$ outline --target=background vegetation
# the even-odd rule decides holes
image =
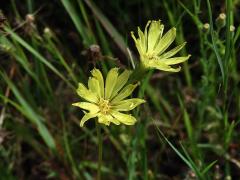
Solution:
[[[180,53],[181,55],[192,54],[191,58],[184,66],[181,73],[150,72],[148,76],[142,81],[142,86],[134,96],[143,97],[148,102],[133,113],[139,119],[135,126],[112,126],[103,128],[104,139],[103,164],[102,173],[104,179],[232,179],[240,179],[240,128],[239,124],[240,118],[240,71],[240,55],[239,51],[240,45],[240,0],[217,1],[203,0],[154,0],[150,1],[138,0],[125,1],[121,0],[99,0],[94,2],[90,0],[38,0],[8,0],[2,4],[0,47],[0,176],[1,180],[24,179],[94,179],[97,167],[97,142],[95,126],[93,121],[89,121],[84,128],[79,128],[79,121],[83,115],[79,109],[70,105],[74,102],[80,101],[75,92],[78,81],[86,82],[90,70],[95,66],[102,69],[105,74],[110,67],[115,66],[133,68],[126,47],[131,51],[135,64],[138,60],[137,52],[130,35],[130,31],[136,31],[138,25],[143,28],[148,20],[161,19],[166,30],[174,26],[177,28],[176,44],[186,41],[187,45]],[[221,12],[226,14],[225,24],[222,20],[216,24],[216,20]]]

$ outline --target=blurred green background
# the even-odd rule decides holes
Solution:
[[[217,1],[203,0],[154,0],[150,1],[142,0],[97,0],[38,0],[4,0],[0,7],[2,11],[0,18],[0,169],[0,180],[22,179],[58,179],[62,180],[73,179],[95,179],[97,169],[97,138],[94,122],[89,120],[84,128],[79,128],[79,121],[83,115],[82,111],[70,105],[80,100],[74,91],[78,82],[86,83],[90,70],[94,67],[101,69],[105,75],[110,68],[115,66],[132,69],[129,54],[129,50],[136,64],[138,60],[138,55],[129,31],[137,31],[137,26],[144,28],[148,20],[156,20],[161,19],[165,27],[165,32],[172,27],[177,27],[177,36],[174,45],[187,42],[180,55],[192,54],[188,62],[184,64],[180,73],[171,73],[152,71],[145,77],[140,88],[133,96],[143,98],[148,102],[132,113],[138,120],[135,126],[128,127],[123,125],[103,127],[103,158],[102,179],[145,179],[177,180],[182,179],[227,179],[240,179],[240,128],[239,124],[240,118],[240,62],[240,38],[240,0]]]

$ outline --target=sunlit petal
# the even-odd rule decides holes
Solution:
[[[99,112],[99,108],[96,104],[85,102],[77,102],[79,103],[75,103],[71,105],[76,106],[89,111],[91,114],[95,114],[95,113]]]
[[[161,23],[160,20],[158,21],[152,21],[149,28],[148,33],[148,51],[150,54],[153,50],[155,46],[160,39],[161,30],[160,32]]]
[[[143,53],[145,53],[147,50],[147,41],[146,43],[147,39],[146,40],[142,31],[141,31],[139,27],[138,26],[138,30],[139,40],[138,38],[140,45],[140,47]]]
[[[114,104],[113,106],[112,104],[112,109],[116,110],[117,111],[129,111],[133,109],[137,106],[145,102],[145,100],[137,98],[133,98],[131,99],[123,100]]]
[[[111,113],[112,116],[114,117],[120,122],[127,125],[132,125],[136,123],[136,121],[135,117],[134,117],[130,115],[121,113],[117,111],[112,110]]]
[[[83,127],[83,126],[87,120],[88,120],[97,116],[97,113],[95,114],[88,113],[84,115],[80,122],[80,126]]]
[[[99,83],[99,82],[96,78],[90,77],[88,81],[88,86],[89,90],[96,94],[97,94],[97,95],[100,99],[101,95],[101,89]]]
[[[110,99],[110,98],[112,94],[112,92],[117,82],[118,74],[118,68],[112,68],[107,75],[106,79],[105,94],[105,99]]]
[[[171,44],[174,40],[176,36],[176,28],[173,28],[171,29],[161,38],[156,47],[155,50],[154,50],[157,55],[159,55],[167,49]]]
[[[181,67],[175,68],[173,68],[165,63],[164,61],[157,60],[153,60],[149,63],[149,67],[154,68],[160,70],[172,72],[179,72],[181,69]]]
[[[142,54],[144,53],[143,49],[141,48],[143,48],[140,43],[140,41],[138,38],[137,40],[134,34],[134,32],[131,32],[131,35],[135,42],[136,47],[139,53]]]
[[[138,83],[136,84],[130,84],[128,85],[120,91],[120,93],[110,102],[114,104],[115,103],[122,100],[130,95],[131,95],[134,90],[138,85]]]
[[[159,55],[159,59],[166,59],[173,56],[183,48],[186,44],[186,42],[185,42],[180,45],[165,53],[160,56]]]
[[[112,93],[111,98],[115,96],[118,92],[118,91],[122,89],[125,84],[126,84],[128,80],[130,75],[131,75],[132,72],[129,70],[124,70],[124,72],[119,75],[117,81],[117,82],[114,88]]]
[[[81,82],[80,84],[79,82],[78,87],[77,91],[76,91],[79,96],[86,100],[90,102],[94,102],[95,104],[98,100],[97,95],[91,91],[86,88]]]
[[[100,89],[101,93],[101,97],[104,97],[104,80],[102,74],[99,69],[94,68],[91,72],[92,76],[98,80],[99,82]]]
[[[160,60],[163,62],[168,65],[172,65],[177,64],[184,62],[189,59],[190,55],[189,55],[185,57],[177,57]]]
[[[110,115],[108,115],[100,114],[98,117],[98,122],[108,126],[109,124],[110,126],[111,119],[112,119],[114,118]]]

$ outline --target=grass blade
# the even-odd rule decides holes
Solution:
[[[127,48],[126,44],[123,39],[119,32],[116,29],[104,15],[97,7],[92,1],[88,0],[84,0],[85,2],[92,11],[95,16],[99,21],[115,42],[123,53],[124,53],[126,57],[128,57]]]
[[[8,85],[12,91],[16,98],[19,102],[21,106],[21,109],[20,107],[13,104],[11,105],[14,105],[16,109],[26,116],[26,118],[30,120],[35,126],[36,124],[37,129],[39,132],[44,141],[51,150],[56,150],[56,147],[54,139],[50,133],[47,128],[43,123],[43,117],[36,113],[27,102],[20,93],[17,88],[13,83],[6,75],[1,72],[0,73],[0,74],[5,81]],[[1,97],[3,98],[2,95]]]
[[[84,41],[84,44],[87,46],[91,45],[93,43],[89,37],[89,36],[85,30],[84,29],[84,24],[78,15],[78,14],[72,3],[74,1],[65,0],[61,0],[62,3],[66,10],[70,16],[77,30],[81,36]]]
[[[74,88],[74,87],[56,68],[46,59],[30,45],[14,32],[10,29],[6,27],[3,29],[12,36],[11,37],[15,40],[20,44],[32,54],[41,62],[45,65],[50,69],[63,80],[71,87]]]
[[[218,63],[220,67],[221,72],[223,80],[223,84],[225,84],[225,71],[223,67],[223,64],[221,56],[219,54],[218,49],[216,43],[214,32],[213,25],[212,14],[211,5],[209,0],[207,0],[208,13],[209,15],[210,29],[211,37],[214,51],[217,58]]]

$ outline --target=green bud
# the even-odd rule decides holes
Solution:
[[[44,36],[49,38],[53,37],[53,33],[50,28],[46,27],[45,27],[43,31],[44,32]]]
[[[217,17],[215,22],[218,29],[219,29],[223,28],[226,24],[226,17],[225,13],[221,13],[221,15],[220,13],[218,17]]]
[[[230,26],[230,32],[234,32],[235,30],[235,26],[231,25]]]
[[[0,51],[2,51],[8,53],[12,50],[12,47],[8,45],[3,44],[1,45],[0,46]]]
[[[205,23],[202,28],[202,29],[204,33],[208,33],[210,29],[210,27],[209,23]]]
[[[232,177],[229,175],[228,175],[223,179],[228,180],[232,180]]]

